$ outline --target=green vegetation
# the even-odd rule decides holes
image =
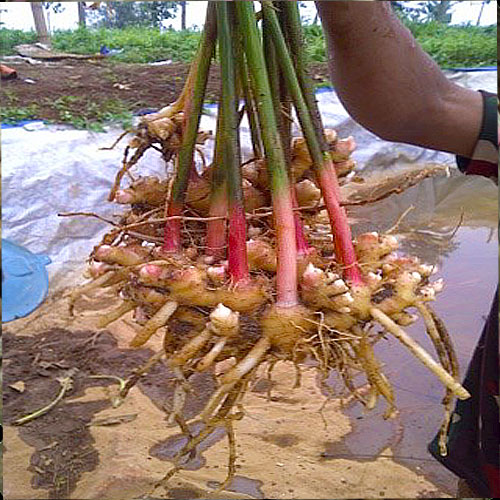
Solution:
[[[85,98],[69,95],[60,97],[54,101],[50,101],[50,105],[57,113],[57,117],[53,121],[59,123],[66,123],[80,129],[92,130],[98,132],[103,131],[106,124],[111,123],[119,123],[125,130],[132,127],[133,114],[125,102],[115,99],[110,99],[100,102]],[[40,106],[35,103],[25,106],[19,106],[19,100],[12,91],[3,88],[1,91],[6,100],[6,104],[0,108],[0,123],[13,124],[25,120],[37,119]]]
[[[431,56],[435,61],[443,67],[475,67],[496,65],[497,47],[496,26],[483,27],[467,26],[451,26],[446,24],[435,22],[422,23],[413,21],[403,21],[421,45]],[[305,27],[306,37],[306,49],[309,60],[316,62],[327,62],[323,33],[320,25],[310,25]]]
[[[144,63],[169,59],[178,62],[188,62],[192,60],[201,34],[193,30],[160,32],[157,28],[136,27],[114,28],[102,28],[94,29],[82,28],[72,31],[56,31],[53,36],[53,47],[57,50],[84,54],[97,53],[102,45],[112,48],[123,49],[122,53],[112,56],[111,60],[132,63]],[[465,26],[451,26],[443,23],[433,22],[424,23],[405,20],[406,24],[426,51],[441,65],[445,67],[483,66],[496,64],[496,26],[485,27]],[[325,43],[320,25],[306,25],[307,58],[312,62],[326,62]],[[18,44],[35,42],[36,37],[35,33],[3,28],[0,31],[0,55],[13,54],[13,47]]]
[[[181,2],[173,1],[157,1],[139,2],[129,1],[125,2],[121,1],[103,3],[97,10],[87,11],[87,16],[91,19],[93,23],[100,27],[113,28],[123,28],[127,26],[144,26],[159,27],[166,20],[174,17],[178,7]]]
[[[114,99],[108,99],[102,102],[98,103],[94,101],[84,101],[83,97],[71,96],[63,96],[53,102],[53,106],[58,112],[58,121],[70,124],[77,128],[93,130],[98,132],[103,131],[104,124],[112,122],[119,123],[124,129],[131,128],[133,115],[124,102]]]
[[[86,54],[98,53],[102,45],[112,48],[123,49],[122,53],[112,56],[111,60],[120,62],[135,63],[144,63],[169,59],[178,62],[190,62],[194,55],[200,38],[200,33],[195,31],[168,31],[161,33],[159,29],[140,27],[101,28],[96,29],[80,28],[73,30],[57,31],[53,34],[52,41],[53,49],[59,51]],[[36,42],[36,36],[35,32],[25,32],[0,28],[0,55],[14,54],[14,47],[19,44]]]
[[[36,118],[38,110],[38,106],[36,104],[32,104],[26,107],[21,107],[13,105],[5,106],[0,108],[0,122],[7,124],[12,124],[17,123],[24,120],[30,120]]]
[[[169,31],[161,33],[158,29],[139,27],[128,27],[121,29],[112,28],[86,29],[81,28],[74,31],[60,31],[55,33],[53,39],[54,49],[64,51],[78,53],[93,53],[98,52],[102,44],[110,48],[124,49],[122,53],[113,56],[114,61],[133,63],[145,63],[160,60],[170,59],[174,61],[189,62],[194,56],[201,33],[192,31]]]
[[[16,30],[4,28],[0,28],[0,55],[10,55],[14,53],[13,49],[16,45],[34,43],[37,41],[37,36],[35,31],[26,32],[21,30]]]
[[[407,22],[405,23],[425,50],[429,53],[438,64],[443,67],[471,67],[492,66],[496,65],[497,53],[497,37],[496,26],[480,27],[473,26],[461,27],[451,26],[435,22],[425,23]]]
[[[27,106],[19,106],[19,100],[13,91],[2,89],[2,93],[6,100],[6,105],[0,107],[0,123],[13,124],[25,120],[30,120],[36,118],[38,110],[37,104],[31,104]]]

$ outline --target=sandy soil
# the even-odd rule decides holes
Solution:
[[[362,461],[327,458],[329,450],[351,431],[351,422],[343,412],[341,399],[325,401],[314,368],[303,369],[301,388],[292,390],[296,371],[287,363],[277,364],[271,384],[263,376],[244,400],[245,418],[235,423],[237,446],[236,478],[225,492],[215,493],[214,488],[225,479],[228,449],[224,428],[218,428],[183,470],[164,485],[154,487],[172,466],[170,461],[183,442],[177,428],[167,426],[166,407],[173,393],[172,373],[160,363],[134,387],[121,407],[113,408],[110,402],[118,387],[114,379],[88,378],[92,375],[110,375],[124,378],[161,346],[159,337],[153,338],[146,349],[131,350],[127,346],[135,332],[126,320],[118,320],[99,335],[95,327],[97,315],[114,306],[112,298],[101,296],[79,300],[77,319],[69,318],[66,300],[61,294],[53,297],[29,317],[6,325],[4,329],[4,421],[5,425],[4,492],[8,500],[32,498],[131,499],[144,495],[154,498],[416,498],[448,496],[422,476],[392,460],[390,448],[382,451],[381,456]],[[202,375],[192,381],[194,390],[186,404],[187,418],[195,417],[216,385],[211,375]],[[12,425],[14,420],[43,406],[55,398],[60,388],[57,378],[69,375],[73,378],[73,389],[47,414],[21,426]],[[200,429],[194,418],[192,429]]]

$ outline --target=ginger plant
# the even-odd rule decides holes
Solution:
[[[210,2],[202,42],[180,99],[158,113],[144,119],[127,149],[136,148],[135,159],[157,141],[165,159],[174,163],[174,173],[166,179],[139,178],[122,190],[119,183],[134,164],[126,161],[117,176],[109,199],[131,206],[118,228],[113,229],[91,253],[90,274],[94,280],[71,293],[71,307],[76,308],[79,297],[97,287],[115,287],[124,303],[98,320],[101,328],[131,312],[140,329],[130,344],[134,349],[143,345],[161,329],[164,333],[164,357],[176,376],[176,389],[170,417],[190,437],[167,478],[182,468],[181,462],[217,425],[226,425],[231,450],[235,451],[233,426],[249,382],[263,363],[290,360],[298,366],[312,359],[325,377],[332,369],[339,372],[346,387],[367,409],[374,408],[380,395],[387,402],[386,419],[396,413],[395,394],[376,357],[374,347],[380,336],[372,332],[375,324],[394,337],[439,378],[446,388],[445,417],[441,432],[441,453],[446,454],[445,437],[454,396],[465,399],[470,396],[459,383],[456,356],[445,326],[429,306],[443,286],[442,280],[431,280],[435,269],[413,257],[400,255],[395,237],[374,232],[353,236],[339,191],[339,176],[349,173],[355,165],[349,157],[355,146],[353,138],[339,139],[335,131],[324,129],[304,63],[303,46],[297,3],[262,1],[262,38],[252,2]],[[220,59],[222,84],[213,164],[200,172],[195,163],[196,151],[206,135],[198,130],[208,73],[216,46]],[[191,436],[182,413],[190,376],[229,359],[234,365],[218,377],[218,387],[199,416],[206,424],[198,436]],[[438,362],[402,329],[417,319],[411,309],[420,314],[437,352]],[[254,158],[242,163],[238,125],[245,113],[250,124]],[[363,397],[353,382],[356,373],[364,373],[370,391]],[[290,126],[292,105],[304,136],[291,139]],[[234,451],[230,456],[227,486],[234,473]],[[326,225],[321,201],[325,205],[329,229]],[[139,379],[132,376],[126,392]]]

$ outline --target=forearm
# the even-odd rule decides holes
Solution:
[[[316,1],[327,41],[333,83],[344,105],[355,120],[379,136],[387,140],[409,143],[468,156],[472,151],[479,133],[482,114],[482,102],[480,93],[454,85],[445,77],[435,62],[421,49],[408,30],[404,27],[393,13],[389,2]]]

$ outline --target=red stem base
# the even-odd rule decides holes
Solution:
[[[297,253],[299,257],[303,257],[309,255],[313,250],[308,243],[305,235],[302,221],[300,215],[297,211],[294,211],[295,231],[295,237],[296,241]],[[291,191],[292,205],[294,209],[299,208],[296,195],[296,191],[295,186],[291,186]]]
[[[207,226],[207,247],[206,254],[214,257],[217,259],[224,259],[226,254],[226,240],[227,236],[226,219],[221,219],[219,220],[209,220]],[[210,217],[227,217],[228,207],[227,198],[223,192],[218,195],[215,195],[212,200],[209,213]]]
[[[164,242],[162,248],[163,251],[171,253],[176,253],[180,252],[182,247],[181,242],[181,221],[180,217],[183,211],[181,206],[171,203],[167,210],[167,217],[178,216],[179,218],[168,220],[165,225],[164,236]]]
[[[353,285],[364,285],[364,281],[358,263],[352,240],[352,236],[346,213],[344,208],[340,206],[340,191],[336,175],[333,164],[331,160],[325,160],[324,164],[319,173],[318,178],[322,193],[323,198],[326,206],[335,240],[335,250],[337,258],[342,265],[345,277]]]
[[[292,243],[296,241],[295,219],[294,217],[292,197],[288,187],[281,192],[276,193],[273,197],[273,211],[274,211],[278,258],[277,265],[276,282],[277,294],[276,305],[282,307],[290,307],[298,304],[297,279],[297,246]]]
[[[228,243],[228,271],[234,284],[242,281],[246,281],[250,280],[246,244],[246,221],[244,208],[240,205],[235,205],[230,208]]]

